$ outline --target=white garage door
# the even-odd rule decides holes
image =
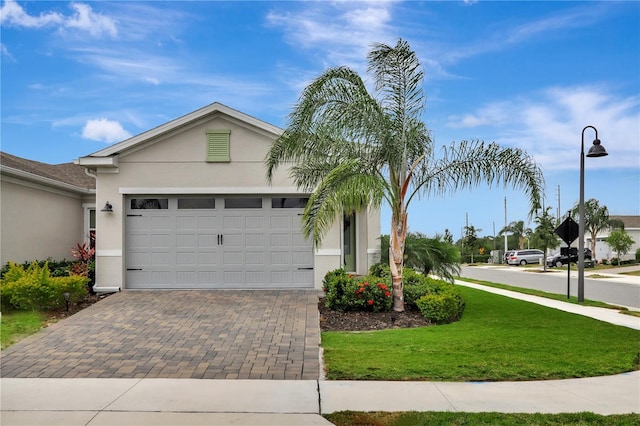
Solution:
[[[304,239],[300,226],[300,218],[307,198],[283,197],[167,196],[140,197],[127,198],[126,225],[126,289],[204,289],[313,288],[313,255],[311,242]]]

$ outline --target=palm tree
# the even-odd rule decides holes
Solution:
[[[480,141],[464,142],[445,147],[441,156],[435,157],[429,130],[421,120],[425,104],[425,97],[422,89],[423,71],[416,55],[407,42],[400,39],[395,46],[375,44],[368,55],[368,71],[373,74],[374,92],[370,93],[361,77],[347,66],[328,69],[305,88],[289,116],[288,127],[272,146],[266,158],[267,178],[270,183],[276,170],[282,163],[290,167],[290,174],[298,188],[312,193],[302,218],[304,233],[318,244],[334,222],[346,212],[380,208],[385,201],[392,212],[389,255],[393,286],[394,311],[404,311],[402,271],[409,204],[419,196],[442,195],[464,188],[474,187],[483,182],[504,184],[524,189],[531,203],[532,212],[537,208],[543,181],[542,173],[530,156],[520,149],[502,148],[494,143],[486,144]]]
[[[404,260],[404,265],[408,266],[420,271],[425,275],[432,274],[436,275],[443,279],[453,282],[456,275],[459,275],[461,270],[459,265],[461,258],[458,248],[454,245],[443,239],[441,235],[437,234],[432,239],[419,232],[415,233],[410,232],[406,234]],[[390,240],[389,235],[382,235],[380,239],[382,252],[389,251],[390,245]],[[381,263],[389,265],[389,258],[381,259]]]
[[[585,210],[585,230],[589,232],[591,237],[591,252],[594,259],[596,255],[596,238],[598,233],[610,227],[620,227],[624,228],[624,224],[619,219],[610,219],[608,209],[606,206],[600,206],[599,201],[593,198],[586,201],[584,206]],[[572,215],[577,218],[579,218],[579,206],[575,205],[572,211]]]
[[[499,235],[503,235],[506,233],[510,233],[517,238],[518,244],[518,249],[524,249],[524,242],[527,235],[531,233],[531,231],[529,228],[525,228],[524,221],[513,221],[508,225],[501,230],[500,229]]]

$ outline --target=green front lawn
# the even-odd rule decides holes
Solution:
[[[637,426],[640,421],[640,415],[636,414],[616,415],[605,416],[591,413],[575,413],[562,414],[482,413],[432,412],[400,412],[396,413],[382,412],[373,413],[351,412],[338,412],[324,415],[329,421],[338,426],[356,425],[379,426],[404,426],[437,425],[521,425],[525,426],[536,425],[560,426],[571,425],[600,425]]]
[[[16,311],[7,313],[3,312],[1,317],[0,326],[1,348],[2,350],[23,338],[40,330],[45,325],[45,316],[39,312],[29,311]]]
[[[532,380],[599,376],[619,373],[638,369],[640,331],[612,325],[589,318],[469,288],[460,287],[467,304],[462,320],[454,324],[410,329],[397,329],[368,332],[323,332],[322,336],[327,378],[337,380],[410,380],[465,381]]]

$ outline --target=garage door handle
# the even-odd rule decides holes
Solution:
[[[218,234],[217,238],[218,240],[218,245],[222,245],[223,243],[223,236],[222,234]]]
[[[127,268],[127,271],[141,271],[144,269],[140,268]]]
[[[296,269],[300,270],[312,270],[315,268],[311,267],[300,267]]]
[[[127,217],[142,217],[142,214],[127,214]]]

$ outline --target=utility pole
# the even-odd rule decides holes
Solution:
[[[504,204],[504,227],[507,228],[507,198],[505,195]],[[504,238],[504,248],[505,254],[508,250],[508,243],[507,238],[507,234],[505,231]]]
[[[560,219],[560,213],[561,209],[560,202],[560,186],[558,183],[557,188],[557,220],[559,223]]]

